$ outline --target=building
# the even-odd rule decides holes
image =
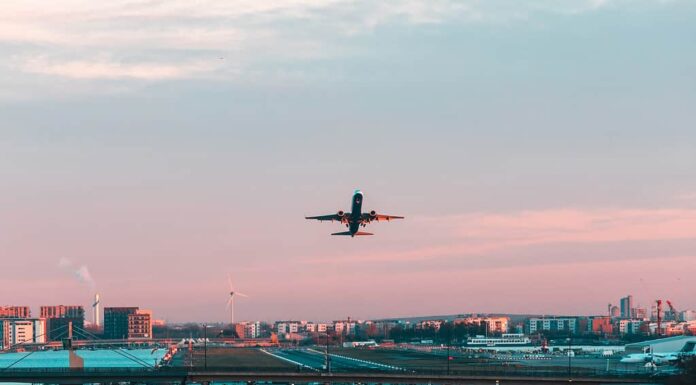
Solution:
[[[445,322],[446,321],[440,320],[424,320],[422,321],[417,323],[415,326],[416,329],[433,329],[437,332]]]
[[[72,326],[73,333],[72,334],[75,339],[85,338],[86,334],[79,332],[75,333],[75,329],[81,330],[84,329],[84,318],[85,314],[83,306],[78,305],[58,305],[54,306],[41,306],[40,309],[41,318],[46,319],[46,324],[48,332],[48,339],[54,341],[58,341],[68,337],[70,333],[69,327]]]
[[[648,319],[648,311],[646,308],[642,307],[637,307],[639,308],[634,308],[632,311],[633,318],[636,319],[644,320]]]
[[[127,339],[131,340],[144,339],[152,339],[152,311],[137,309],[134,313],[128,314],[128,328]]]
[[[636,334],[643,333],[646,331],[644,326],[646,322],[639,320],[624,319],[619,321],[619,334],[623,335],[628,334]]]
[[[574,317],[553,317],[549,318],[531,318],[527,320],[526,325],[527,333],[532,334],[544,331],[570,333],[576,334],[578,331],[578,320]]]
[[[261,325],[259,321],[255,321],[257,322],[249,322],[245,324],[244,331],[244,338],[251,339],[259,338],[259,337],[261,333]]]
[[[696,311],[692,310],[685,310],[680,313],[680,320],[687,322],[692,321],[696,321]]]
[[[611,317],[603,316],[598,316],[596,317],[591,317],[588,323],[588,331],[594,334],[603,335],[609,335],[613,334],[613,326]]]
[[[30,307],[26,306],[0,306],[0,318],[27,318],[31,317]]]
[[[55,306],[40,306],[40,317],[48,319],[53,318],[82,318],[84,321],[84,316],[85,312],[83,307],[78,305],[59,305]]]
[[[619,307],[617,306],[612,306],[610,312],[610,316],[614,318],[619,318],[621,315],[621,311]]]
[[[286,334],[294,334],[299,332],[300,328],[300,322],[294,321],[280,321],[275,323],[275,329],[279,335]]]
[[[620,303],[621,317],[629,319],[634,317],[633,316],[632,312],[633,306],[633,299],[632,295],[627,295],[626,297],[622,298],[621,297]]]
[[[14,318],[11,319],[4,319],[0,320],[0,350],[8,349],[17,344],[36,343],[46,343],[46,319]]]
[[[138,311],[139,307],[104,307],[104,338],[109,339],[118,339],[123,340],[128,339],[129,329],[129,315],[134,314]]]
[[[508,333],[509,329],[509,317],[478,317],[472,316],[470,317],[458,318],[454,320],[455,325],[459,324],[470,325],[479,325],[477,326],[485,325],[487,333],[499,333],[501,334]]]

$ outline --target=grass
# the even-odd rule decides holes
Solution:
[[[210,368],[225,368],[243,371],[244,370],[281,370],[286,369],[293,370],[297,368],[294,365],[273,357],[263,352],[257,348],[244,348],[228,347],[222,348],[216,347],[207,349],[207,366]],[[193,354],[193,362],[194,366],[201,367],[205,366],[206,356],[204,349],[201,347],[195,347]],[[183,348],[172,362],[173,366],[184,366],[189,364],[189,352]]]

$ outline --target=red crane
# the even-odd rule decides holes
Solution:
[[[656,299],[657,309],[657,329],[656,334],[661,337],[662,333],[662,300],[658,299],[657,301]]]

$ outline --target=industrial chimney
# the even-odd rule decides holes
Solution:
[[[93,308],[93,325],[98,328],[101,324],[101,320],[100,301],[100,296],[98,292],[95,296],[94,302],[92,306]]]

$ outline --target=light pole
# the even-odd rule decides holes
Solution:
[[[208,325],[206,324],[204,324],[204,369],[207,370],[207,333]]]
[[[568,377],[570,381],[572,377],[572,355],[571,357],[572,351],[572,331],[570,327],[570,321],[568,327],[569,332],[568,337]]]
[[[325,352],[326,354],[325,359],[326,369],[327,373],[331,374],[331,359],[329,351],[329,334],[327,330],[326,335],[326,347]]]
[[[451,331],[450,327],[446,324],[447,328],[447,375],[450,375],[450,359],[451,359],[450,355],[451,335]]]

